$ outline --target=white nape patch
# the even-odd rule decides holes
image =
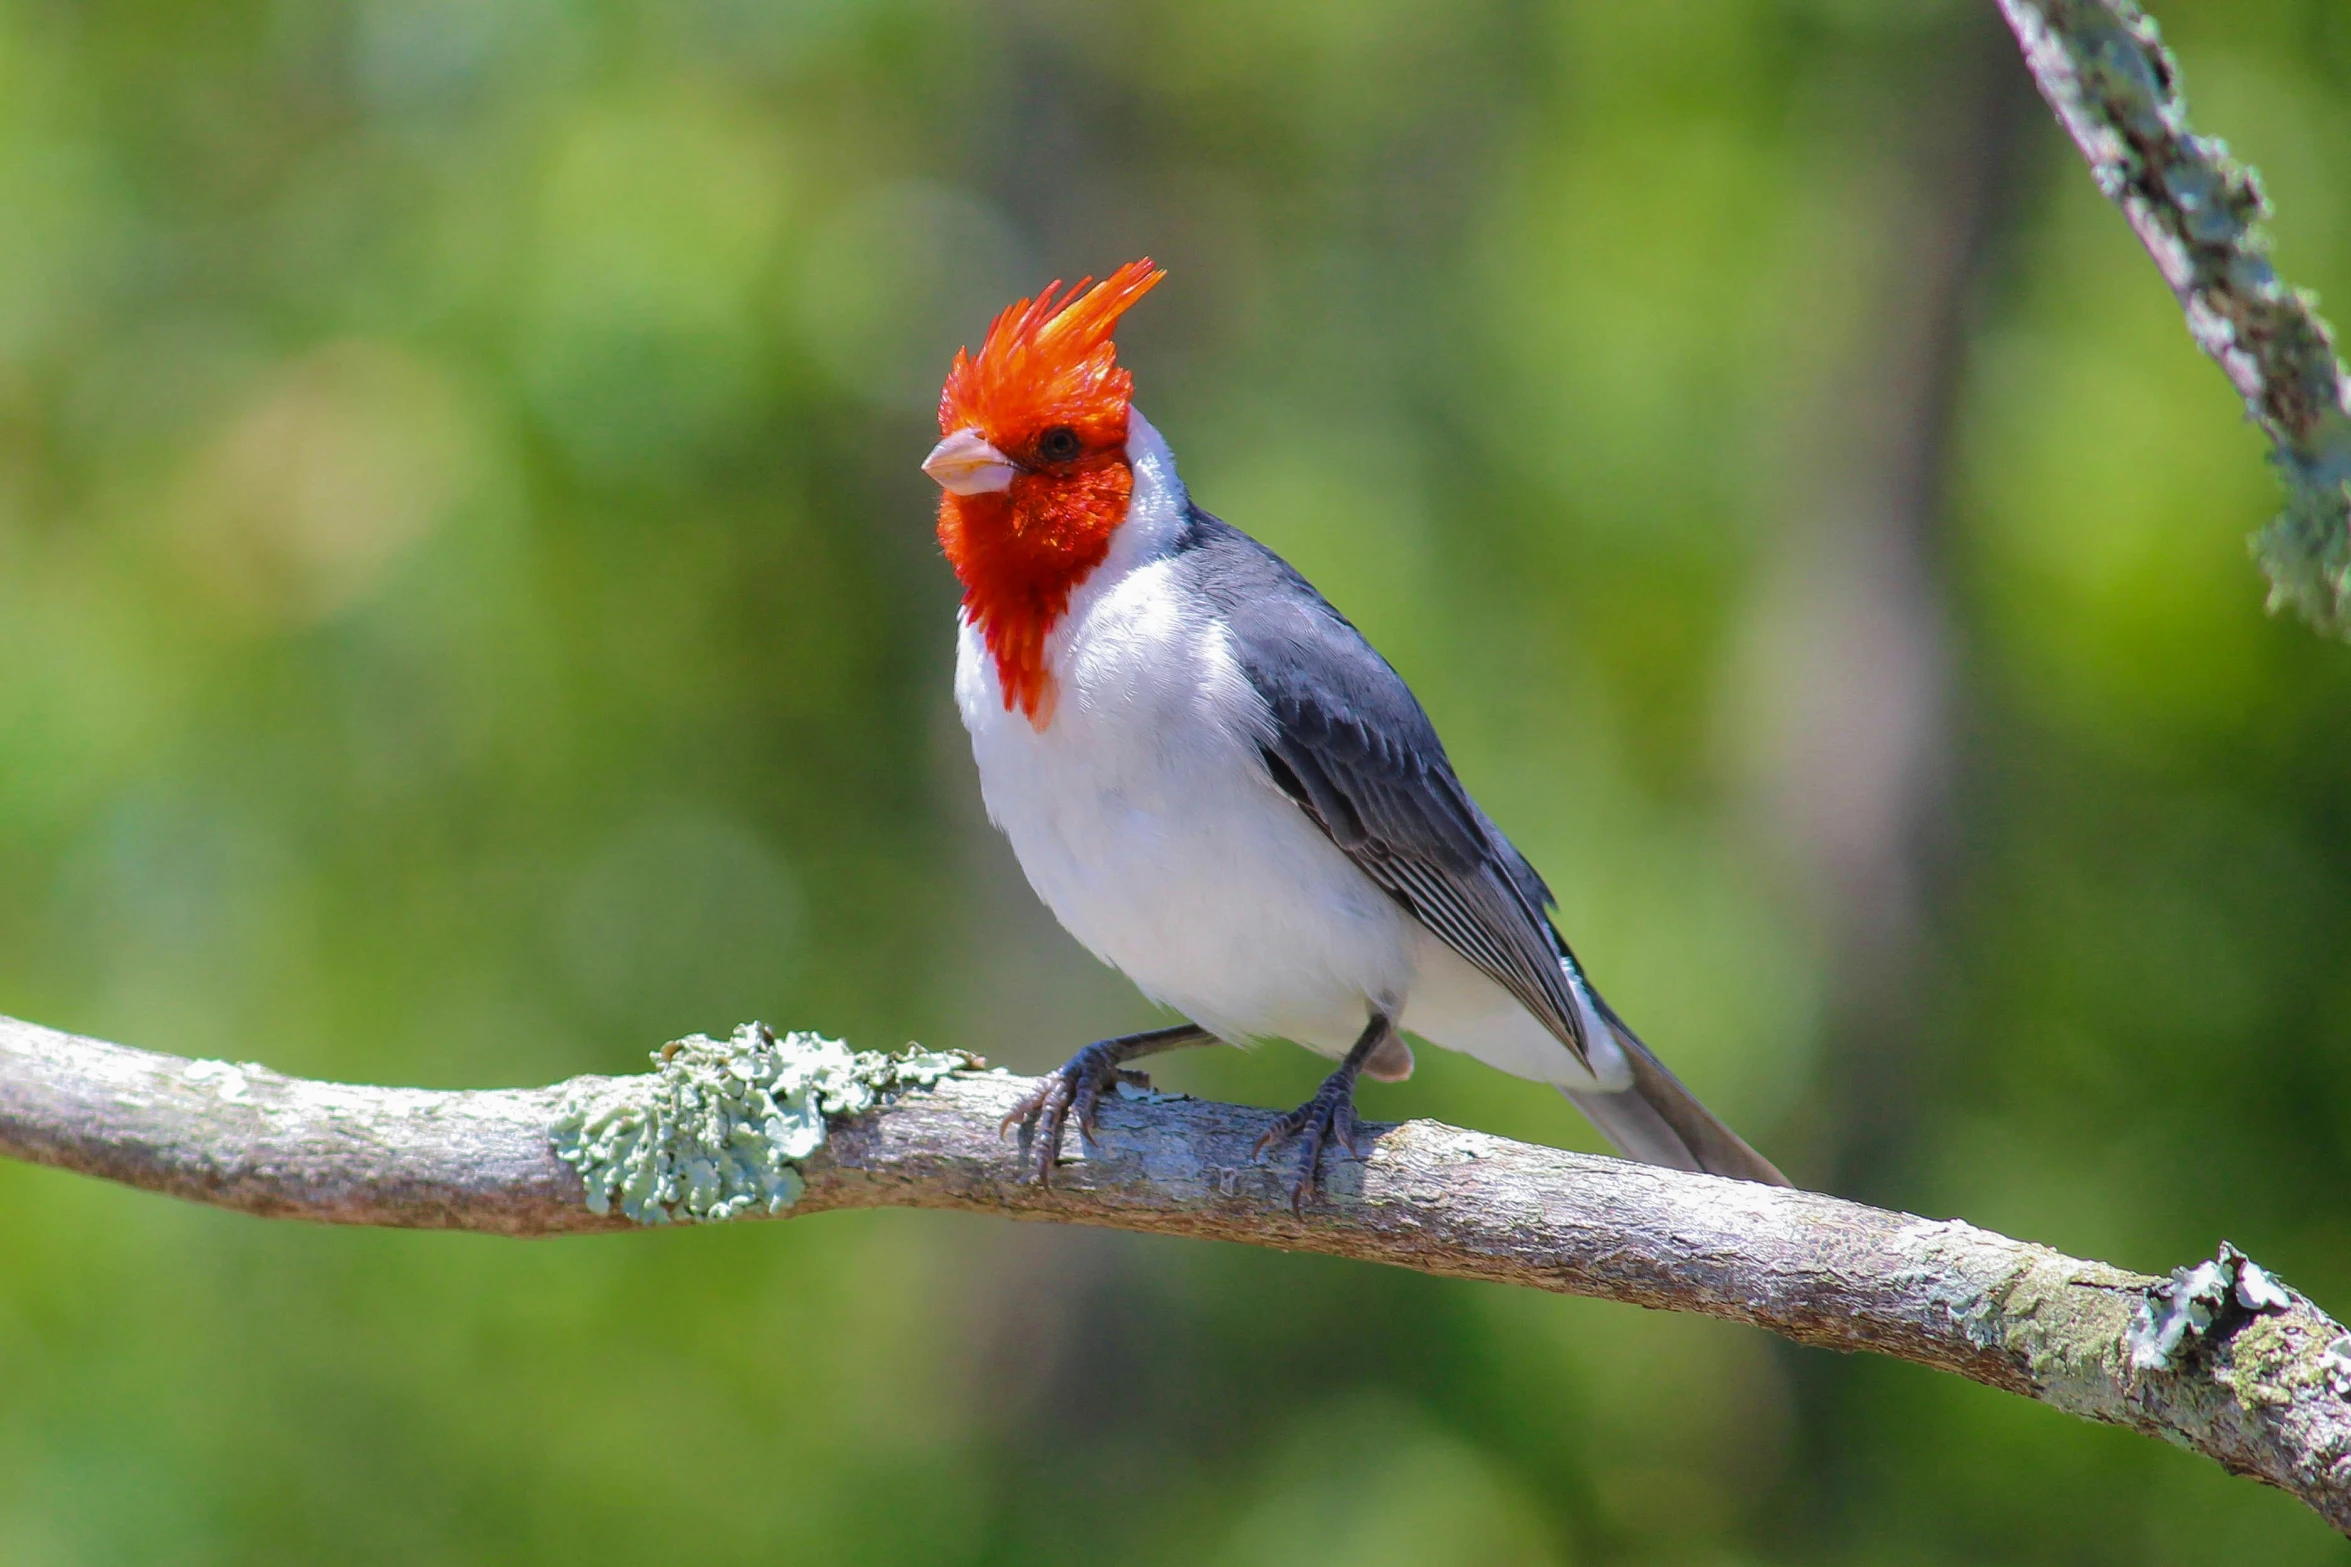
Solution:
[[[1229,630],[1206,600],[1186,591],[1171,555],[1186,526],[1188,499],[1165,443],[1139,412],[1130,412],[1128,455],[1136,477],[1128,512],[1103,562],[1077,588],[1045,648],[1056,699],[1042,731],[1005,704],[994,662],[968,618],[959,625],[956,695],[974,749],[989,818],[1006,833],[1033,888],[1076,939],[1154,998],[1233,1042],[1279,1036],[1336,1058],[1354,1044],[1375,1005],[1433,1044],[1465,1051],[1517,1075],[1580,1087],[1597,1086],[1568,1050],[1502,988],[1452,952],[1364,875],[1269,777],[1257,747],[1271,720],[1235,657]],[[1603,1080],[1624,1072],[1621,1056],[1602,1067]]]

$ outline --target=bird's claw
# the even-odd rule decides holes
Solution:
[[[1030,1148],[1033,1163],[1029,1172],[1038,1185],[1049,1187],[1051,1172],[1060,1155],[1062,1137],[1073,1110],[1082,1139],[1091,1143],[1098,1129],[1098,1113],[1101,1096],[1118,1082],[1148,1088],[1150,1078],[1142,1071],[1121,1067],[1108,1042],[1098,1041],[1081,1049],[1066,1064],[1043,1077],[1000,1121],[999,1138],[1033,1119],[1036,1124]]]
[[[1302,1216],[1307,1197],[1322,1189],[1321,1155],[1327,1143],[1335,1140],[1350,1157],[1360,1157],[1355,1137],[1362,1127],[1353,1102],[1353,1080],[1344,1072],[1333,1074],[1309,1101],[1275,1120],[1257,1140],[1252,1159],[1262,1164],[1269,1149],[1293,1138],[1301,1138],[1305,1145],[1301,1169],[1290,1195],[1294,1215]]]

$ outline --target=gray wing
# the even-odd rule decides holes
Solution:
[[[1538,875],[1477,806],[1454,774],[1433,726],[1406,684],[1357,630],[1279,557],[1213,517],[1196,512],[1183,564],[1196,587],[1215,601],[1233,632],[1236,654],[1272,720],[1259,748],[1272,778],[1360,869],[1465,959],[1502,985],[1583,1060],[1586,1056],[1582,1019],[1563,964],[1571,960],[1544,913],[1553,899]]]

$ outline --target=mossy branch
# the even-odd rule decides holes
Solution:
[[[1098,1144],[1062,1165],[1050,1190],[1024,1183],[1018,1146],[997,1137],[998,1121],[1026,1084],[950,1054],[856,1054],[828,1041],[747,1027],[726,1043],[690,1039],[656,1052],[654,1072],[526,1089],[451,1093],[294,1080],[259,1067],[154,1054],[0,1018],[0,1153],[269,1218],[539,1236],[883,1206],[947,1208],[1303,1250],[1746,1322],[1805,1344],[1885,1354],[2169,1439],[2290,1492],[2351,1533],[2351,1340],[2338,1323],[2231,1249],[2163,1281],[1990,1233],[1830,1198],[1569,1153],[1420,1121],[1370,1128],[1363,1159],[1334,1161],[1323,1200],[1293,1216],[1285,1167],[1254,1164],[1250,1153],[1269,1112],[1152,1094],[1105,1104]]]
[[[2251,541],[2272,585],[2271,607],[2290,602],[2322,630],[2351,635],[2351,384],[2312,294],[2287,286],[2275,273],[2262,225],[2270,211],[2255,171],[2234,160],[2221,140],[2197,136],[2189,127],[2176,61],[2162,43],[2154,21],[2129,0],[1999,0],[2038,87],[2089,164],[2101,190],[2120,207],[2180,302],[2195,341],[2221,366],[2274,447],[2273,460],[2288,493],[2285,511]]]

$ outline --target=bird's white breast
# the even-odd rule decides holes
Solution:
[[[1004,704],[997,672],[979,633],[966,619],[958,638],[957,694],[991,819],[1006,833],[1032,886],[1071,933],[1155,998],[1229,1038],[1276,1036],[1341,1054],[1365,1025],[1370,1005],[1399,1006],[1410,988],[1421,944],[1418,928],[1273,783],[1256,751],[1266,718],[1210,605],[1184,592],[1168,552],[1185,504],[1154,436],[1137,415],[1129,446],[1137,469],[1136,493],[1106,561],[1078,588],[1046,647],[1055,695],[1043,729]]]

